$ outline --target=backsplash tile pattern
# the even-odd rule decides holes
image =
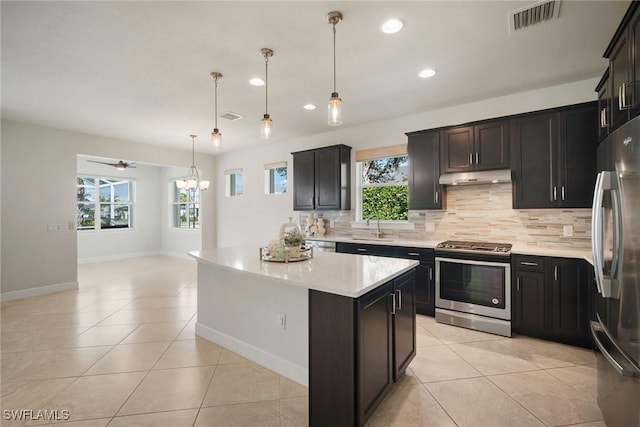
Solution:
[[[585,250],[590,250],[591,230],[591,209],[540,209],[518,210],[512,209],[512,183],[494,184],[448,187],[446,211],[410,211],[409,222],[415,226],[413,230],[396,230],[381,226],[386,237],[410,240],[445,240],[449,239],[494,241],[535,246]],[[326,220],[327,236],[350,237],[362,237],[371,236],[372,230],[354,228],[350,225],[355,219],[355,211],[332,211],[315,213]],[[573,237],[563,237],[563,227],[567,225],[573,225]],[[300,223],[304,224],[306,220],[306,213],[300,213]],[[432,225],[433,231],[426,231],[426,225]],[[329,219],[334,222],[333,227],[329,227]]]

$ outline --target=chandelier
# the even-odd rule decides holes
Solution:
[[[209,180],[201,180],[197,167],[195,165],[195,138],[198,136],[193,134],[188,136],[190,136],[192,140],[192,165],[189,169],[186,180],[176,180],[176,187],[179,189],[187,189],[191,191],[198,189],[203,191],[208,189],[210,184]]]

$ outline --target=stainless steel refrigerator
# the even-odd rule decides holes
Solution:
[[[598,401],[607,427],[620,427],[640,426],[640,197],[640,117],[636,117],[612,133],[598,148],[598,165],[600,172],[597,177],[594,195],[592,218],[592,242],[594,269],[598,291],[596,299],[596,320],[591,323],[591,330],[597,349],[597,391]]]

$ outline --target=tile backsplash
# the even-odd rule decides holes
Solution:
[[[494,241],[545,247],[554,247],[590,250],[591,230],[591,209],[536,209],[518,210],[512,209],[512,183],[460,186],[447,187],[446,211],[409,211],[409,223],[413,224],[414,229],[394,229],[382,223],[381,228],[385,235],[396,239],[419,240],[445,240],[449,239]],[[355,217],[355,211],[332,211],[315,213],[326,220],[327,236],[354,237],[371,235],[371,230],[351,227]],[[563,232],[565,226],[572,226],[573,237],[565,237]],[[307,213],[300,213],[300,224],[305,225]],[[333,227],[329,227],[329,220],[333,221]]]

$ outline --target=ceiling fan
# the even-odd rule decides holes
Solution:
[[[115,163],[103,162],[90,160],[86,160],[90,162],[103,164],[108,165],[114,167],[119,170],[124,170],[127,168],[134,168],[137,166],[133,166],[137,163],[133,162],[129,163],[121,160],[119,162]]]

